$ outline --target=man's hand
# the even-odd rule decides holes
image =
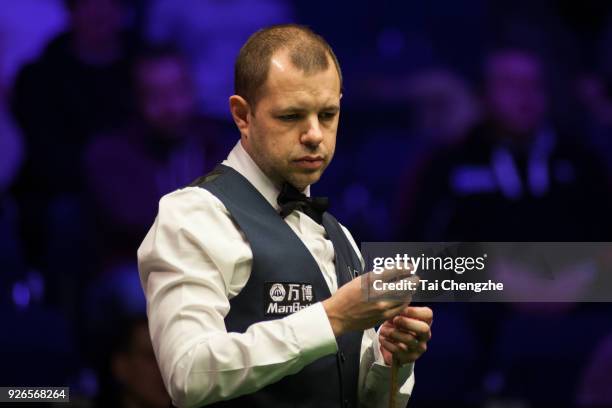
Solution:
[[[433,321],[433,313],[431,309],[427,307],[418,307],[408,306],[402,309],[399,315],[385,322],[381,327],[379,333],[379,339],[381,346],[381,350],[384,360],[387,365],[391,366],[393,354],[402,365],[416,361],[427,349],[427,343],[431,338],[431,325]]]
[[[335,336],[338,337],[347,332],[366,330],[398,315],[411,301],[412,291],[377,291],[376,296],[378,300],[366,299],[364,289],[367,285],[371,286],[375,278],[388,282],[404,279],[418,280],[418,277],[410,275],[410,270],[389,270],[383,275],[377,275],[370,272],[362,275],[339,288],[335,294],[322,302]]]

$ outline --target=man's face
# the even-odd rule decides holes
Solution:
[[[241,128],[243,145],[264,173],[279,185],[286,181],[290,183],[300,190],[318,181],[334,154],[340,106],[340,80],[334,65],[330,58],[328,69],[307,76],[291,63],[287,52],[278,52],[272,57],[267,81],[262,88],[254,112],[250,106],[246,126]]]
[[[541,125],[545,115],[547,102],[541,75],[541,68],[538,60],[528,54],[517,51],[508,51],[491,58],[488,68],[487,93],[487,100],[489,108],[494,120],[503,127],[513,133],[524,135],[532,132]]]
[[[185,65],[180,59],[169,56],[168,57],[142,62],[137,69],[137,73],[139,92],[139,107],[145,121],[151,126],[169,136],[180,136],[180,131],[190,120],[193,116],[195,111],[195,96],[192,90],[190,78]]]

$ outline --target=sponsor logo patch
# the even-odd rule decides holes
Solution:
[[[267,316],[285,316],[296,312],[317,302],[312,284],[300,282],[266,282],[264,289],[264,314]]]

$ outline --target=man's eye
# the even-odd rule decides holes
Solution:
[[[335,117],[336,113],[334,112],[323,112],[319,114],[319,119],[324,121],[331,120]]]
[[[288,115],[283,115],[279,116],[279,119],[283,121],[294,121],[299,119],[300,117],[300,115],[296,114],[286,114]]]

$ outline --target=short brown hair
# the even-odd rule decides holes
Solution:
[[[342,88],[342,75],[337,58],[327,41],[307,27],[295,24],[283,24],[262,29],[253,34],[242,47],[237,58],[235,66],[235,93],[254,106],[260,96],[259,92],[267,79],[272,55],[282,49],[288,50],[290,59],[293,65],[307,74],[323,71],[329,68],[328,55],[336,67]]]

